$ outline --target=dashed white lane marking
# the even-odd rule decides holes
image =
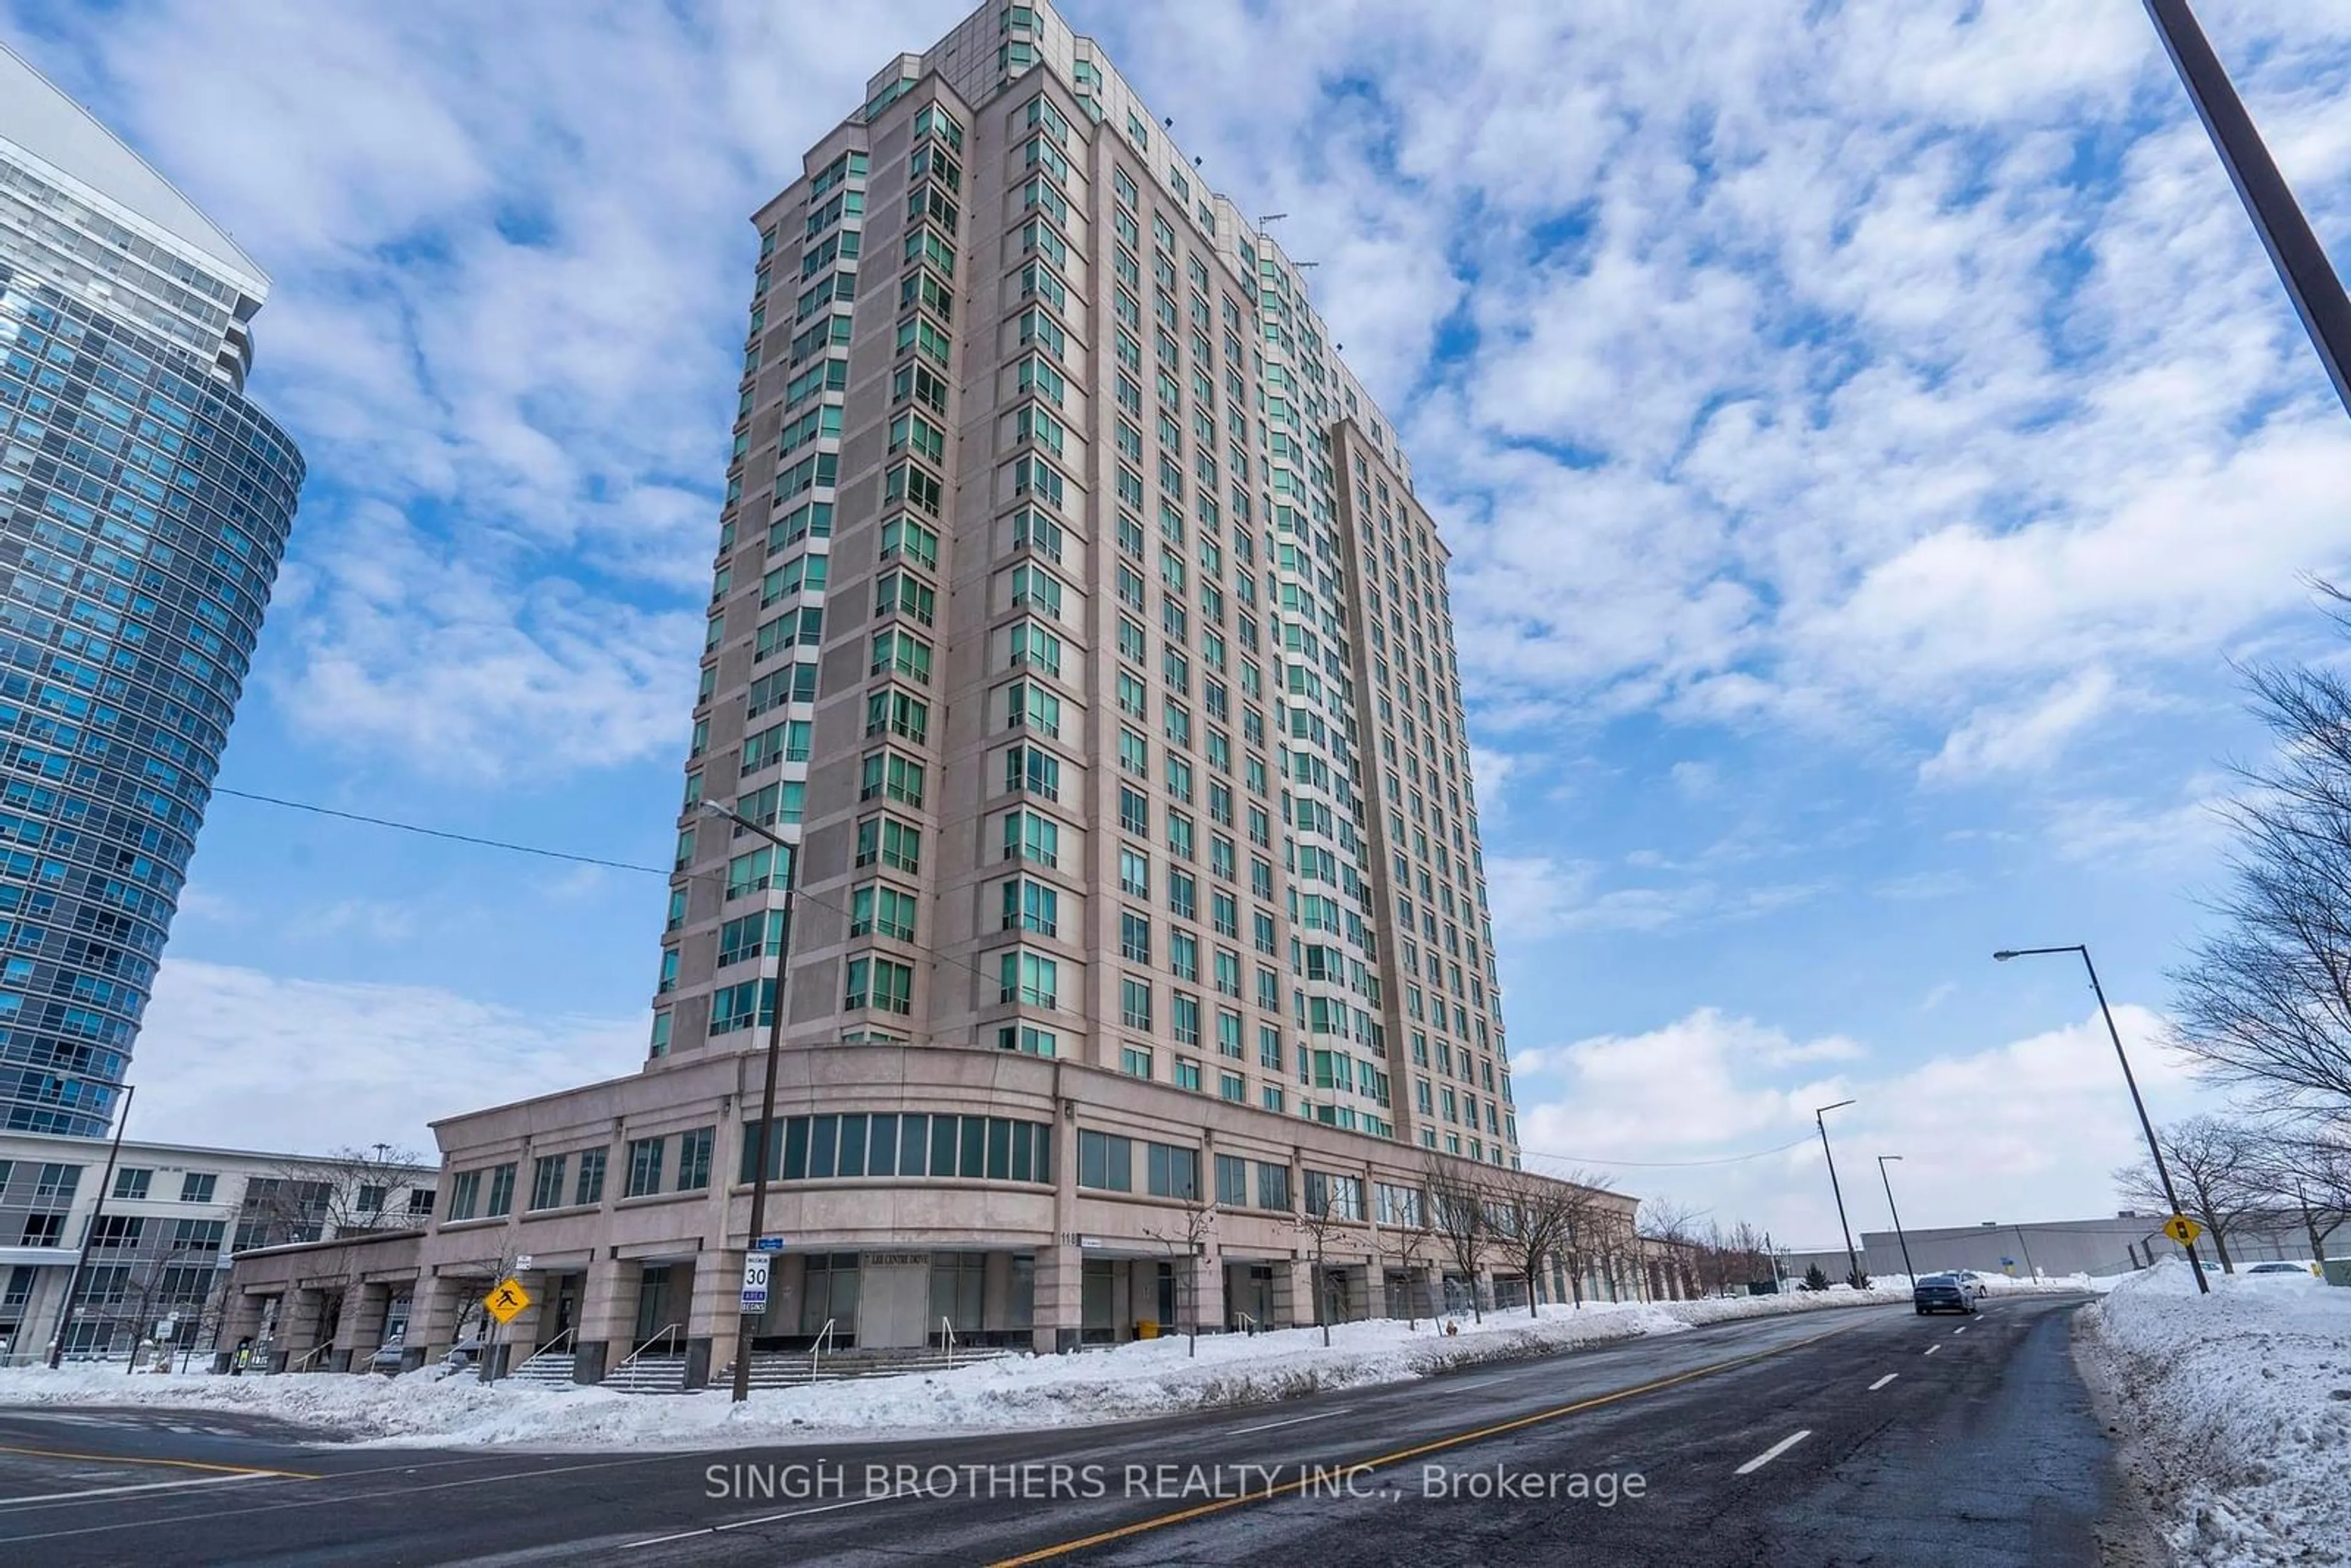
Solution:
[[[1967,1330],[1967,1325],[1962,1324],[1953,1330],[1954,1335],[1964,1333]]]
[[[624,1543],[622,1549],[636,1549],[820,1514],[891,1500],[903,1494],[892,1491],[758,1518],[741,1521]]]
[[[1923,1354],[1928,1355],[1935,1354],[1939,1348],[1939,1344],[1928,1346]]]
[[[1737,1468],[1734,1474],[1740,1476],[1748,1475],[1764,1467],[1793,1448],[1811,1435],[1809,1429],[1800,1429]]]
[[[1325,1419],[1350,1413],[1351,1407],[1237,1428],[1228,1436],[1238,1436],[1268,1431]]]
[[[1868,1391],[1877,1391],[1896,1379],[1899,1375],[1896,1373],[1888,1373],[1868,1385]]]
[[[278,1473],[260,1470],[198,1477],[179,1480],[93,1488],[46,1494],[0,1497],[0,1509],[11,1509],[26,1505],[173,1490],[277,1478]]]

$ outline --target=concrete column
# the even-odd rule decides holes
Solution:
[[[366,1359],[381,1344],[392,1290],[389,1283],[360,1281],[347,1295],[330,1361],[334,1370],[350,1371],[357,1360],[360,1370],[366,1370]]]
[[[470,1284],[446,1276],[432,1275],[419,1280],[413,1299],[406,1343],[419,1365],[445,1359],[455,1343],[463,1304],[472,1292]]]
[[[216,1336],[213,1367],[215,1374],[225,1374],[233,1369],[239,1342],[256,1338],[260,1333],[268,1297],[243,1292],[234,1292],[227,1298],[223,1310],[223,1319]]]
[[[765,1333],[791,1334],[800,1332],[807,1278],[807,1255],[786,1252],[771,1259],[770,1287],[770,1308],[760,1331]]]
[[[1222,1329],[1226,1325],[1225,1273],[1222,1257],[1211,1241],[1205,1255],[1192,1259],[1189,1262],[1192,1300],[1187,1303],[1189,1317],[1186,1326],[1196,1325],[1203,1331]]]
[[[604,1257],[591,1260],[584,1280],[574,1362],[574,1382],[596,1384],[631,1353],[643,1266],[635,1261]]]
[[[1313,1267],[1310,1259],[1275,1260],[1271,1265],[1271,1309],[1274,1327],[1309,1326],[1315,1322],[1311,1280]]]
[[[991,1336],[1009,1330],[1011,1316],[1011,1271],[1012,1255],[1008,1252],[992,1251],[985,1255],[981,1329],[984,1334]]]
[[[327,1292],[314,1286],[299,1286],[291,1291],[281,1325],[277,1349],[284,1354],[289,1364],[297,1363],[322,1343],[323,1319]]]
[[[730,1365],[737,1349],[740,1325],[740,1293],[743,1250],[738,1249],[696,1254],[686,1291],[688,1306],[685,1315],[686,1387],[692,1389],[706,1386],[714,1372]]]
[[[1077,1245],[1059,1242],[1039,1248],[1035,1254],[1034,1313],[1031,1342],[1036,1354],[1069,1354],[1079,1348],[1081,1320],[1081,1257]]]

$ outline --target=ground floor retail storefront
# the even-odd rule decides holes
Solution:
[[[238,1255],[224,1343],[263,1345],[276,1363],[322,1366],[414,1365],[457,1350],[511,1365],[565,1358],[579,1381],[601,1382],[646,1357],[675,1358],[687,1387],[707,1381],[736,1359],[810,1351],[881,1355],[957,1347],[1064,1352],[1189,1330],[1239,1333],[1387,1315],[1415,1318],[1497,1295],[1489,1270],[1472,1281],[1437,1266],[1417,1208],[1430,1155],[1371,1138],[1062,1062],[956,1049],[862,1046],[793,1051],[786,1056],[772,1136],[750,1115],[750,1059],[714,1058],[438,1124],[444,1165],[434,1222],[418,1231]],[[764,1147],[770,1178],[758,1250],[768,1254],[764,1291],[744,1311],[751,1188]],[[528,1304],[493,1328],[482,1299],[510,1280]],[[1612,1197],[1629,1238],[1633,1199]]]

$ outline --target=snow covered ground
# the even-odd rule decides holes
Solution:
[[[1482,1322],[1457,1317],[1454,1336],[1425,1319],[1417,1329],[1389,1320],[1334,1325],[1328,1349],[1313,1328],[1200,1338],[1196,1359],[1182,1338],[1141,1342],[1087,1354],[1004,1359],[944,1373],[758,1392],[735,1407],[723,1390],[682,1396],[628,1396],[591,1387],[546,1389],[438,1377],[430,1370],[396,1378],[319,1373],[267,1377],[126,1374],[118,1366],[0,1369],[0,1405],[138,1404],[232,1409],[323,1426],[359,1439],[402,1446],[497,1444],[547,1448],[679,1448],[986,1431],[1119,1420],[1211,1406],[1259,1403],[1321,1390],[1412,1379],[1459,1365],[1571,1346],[1684,1330],[1725,1320],[1907,1302],[1907,1284],[1856,1294],[1847,1290],[1656,1304],[1595,1304],[1487,1313]],[[2002,1290],[2082,1290],[2080,1278],[2032,1286],[2001,1281]]]
[[[2181,1563],[2219,1565],[2342,1563],[2351,1554],[2351,1289],[2330,1288],[2310,1275],[2211,1276],[2212,1293],[2199,1296],[2185,1261],[2168,1259],[2153,1270],[2132,1277],[2080,1316],[2085,1354],[2116,1387],[2121,1419],[2130,1424],[2159,1525]]]

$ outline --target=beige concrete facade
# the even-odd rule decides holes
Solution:
[[[875,78],[871,105],[810,151],[806,174],[756,216],[763,244],[747,354],[649,1066],[752,1045],[769,1006],[784,890],[766,842],[702,810],[718,802],[800,844],[786,1032],[794,1045],[872,1037],[1054,1054],[1347,1129],[1508,1165],[1518,1144],[1440,542],[1381,415],[1341,360],[1281,247],[1205,184],[1097,49],[1046,7],[993,5]]]
[[[767,1233],[781,1240],[765,1314],[743,1320],[737,1293],[747,1248],[759,1058],[732,1054],[458,1117],[436,1127],[446,1157],[439,1217],[425,1230],[245,1253],[236,1258],[227,1341],[265,1336],[278,1363],[300,1362],[320,1344],[320,1302],[344,1300],[332,1364],[365,1365],[392,1303],[402,1302],[412,1365],[479,1336],[479,1297],[504,1276],[520,1278],[534,1305],[500,1333],[508,1364],[558,1341],[589,1381],[650,1343],[684,1353],[696,1379],[730,1364],[747,1321],[758,1350],[805,1347],[824,1333],[841,1349],[987,1343],[1047,1352],[1133,1338],[1142,1322],[1238,1331],[1315,1322],[1313,1200],[1346,1216],[1321,1238],[1326,1318],[1437,1312],[1469,1286],[1436,1240],[1410,1222],[1431,1161],[1444,1157],[1065,1061],[947,1048],[860,1044],[793,1050],[782,1057]],[[1485,1299],[1515,1266],[1497,1253],[1475,1282]],[[1608,1195],[1605,1208],[1628,1230],[1635,1199]],[[1575,1287],[1539,1278],[1535,1293],[1551,1300]],[[1646,1293],[1630,1270],[1618,1292]],[[1582,1292],[1607,1293],[1596,1271]]]

